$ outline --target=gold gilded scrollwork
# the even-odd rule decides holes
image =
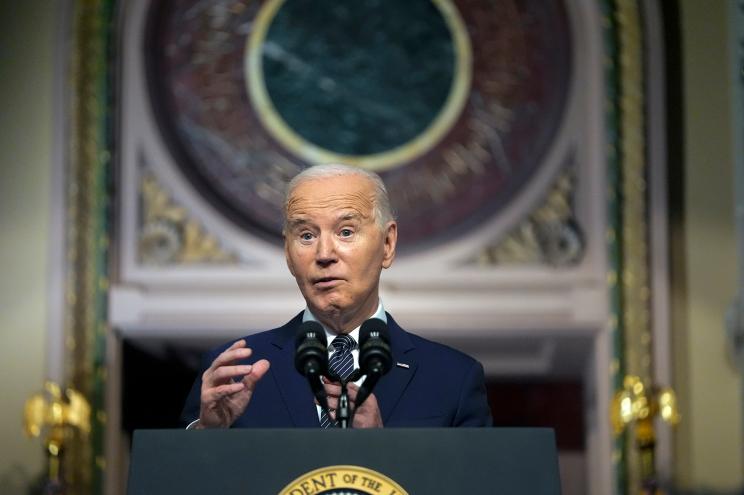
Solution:
[[[584,250],[584,244],[582,234],[574,218],[572,203],[575,181],[572,172],[566,171],[560,175],[540,206],[530,214],[528,218],[510,232],[507,236],[496,243],[485,248],[479,254],[477,260],[479,264],[486,265],[519,264],[547,264],[553,266],[567,266],[580,260]]]
[[[152,265],[161,265],[203,263],[233,263],[238,261],[237,255],[228,252],[221,247],[218,240],[212,235],[206,232],[201,224],[189,216],[185,208],[176,204],[167,192],[162,188],[153,175],[145,173],[141,180],[142,223],[140,227],[138,246],[138,257],[142,263]]]

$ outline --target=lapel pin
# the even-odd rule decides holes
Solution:
[[[407,369],[411,368],[410,367],[409,365],[404,363],[396,362],[396,366]]]

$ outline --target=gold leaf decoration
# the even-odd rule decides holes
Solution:
[[[546,264],[552,266],[566,266],[580,261],[584,251],[584,240],[580,229],[574,217],[572,197],[575,187],[574,172],[566,170],[559,176],[539,207],[504,237],[487,246],[479,253],[474,261],[482,265],[531,264]]]
[[[190,217],[186,209],[176,204],[170,196],[160,185],[152,174],[146,173],[142,176],[141,187],[142,222],[140,226],[138,249],[139,262],[150,265],[166,265],[208,263],[237,263],[238,256],[223,249],[216,237],[208,233],[200,223]]]

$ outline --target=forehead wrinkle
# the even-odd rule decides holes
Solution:
[[[303,216],[295,216],[287,220],[287,228],[293,231],[306,226],[314,227],[314,222]],[[339,213],[334,222],[337,224],[347,221],[359,221],[363,220],[363,216],[355,210],[343,212]]]
[[[293,195],[289,200],[287,204],[287,216],[290,223],[290,217],[302,216],[316,210],[329,209],[340,210],[351,210],[361,217],[366,219],[372,215],[374,206],[374,195],[367,194],[360,192],[331,194],[322,198],[310,198]],[[343,212],[340,216],[344,216]]]

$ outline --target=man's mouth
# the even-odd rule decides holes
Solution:
[[[332,277],[321,277],[313,280],[313,286],[320,289],[325,289],[330,288],[335,286],[342,281],[340,278]]]

